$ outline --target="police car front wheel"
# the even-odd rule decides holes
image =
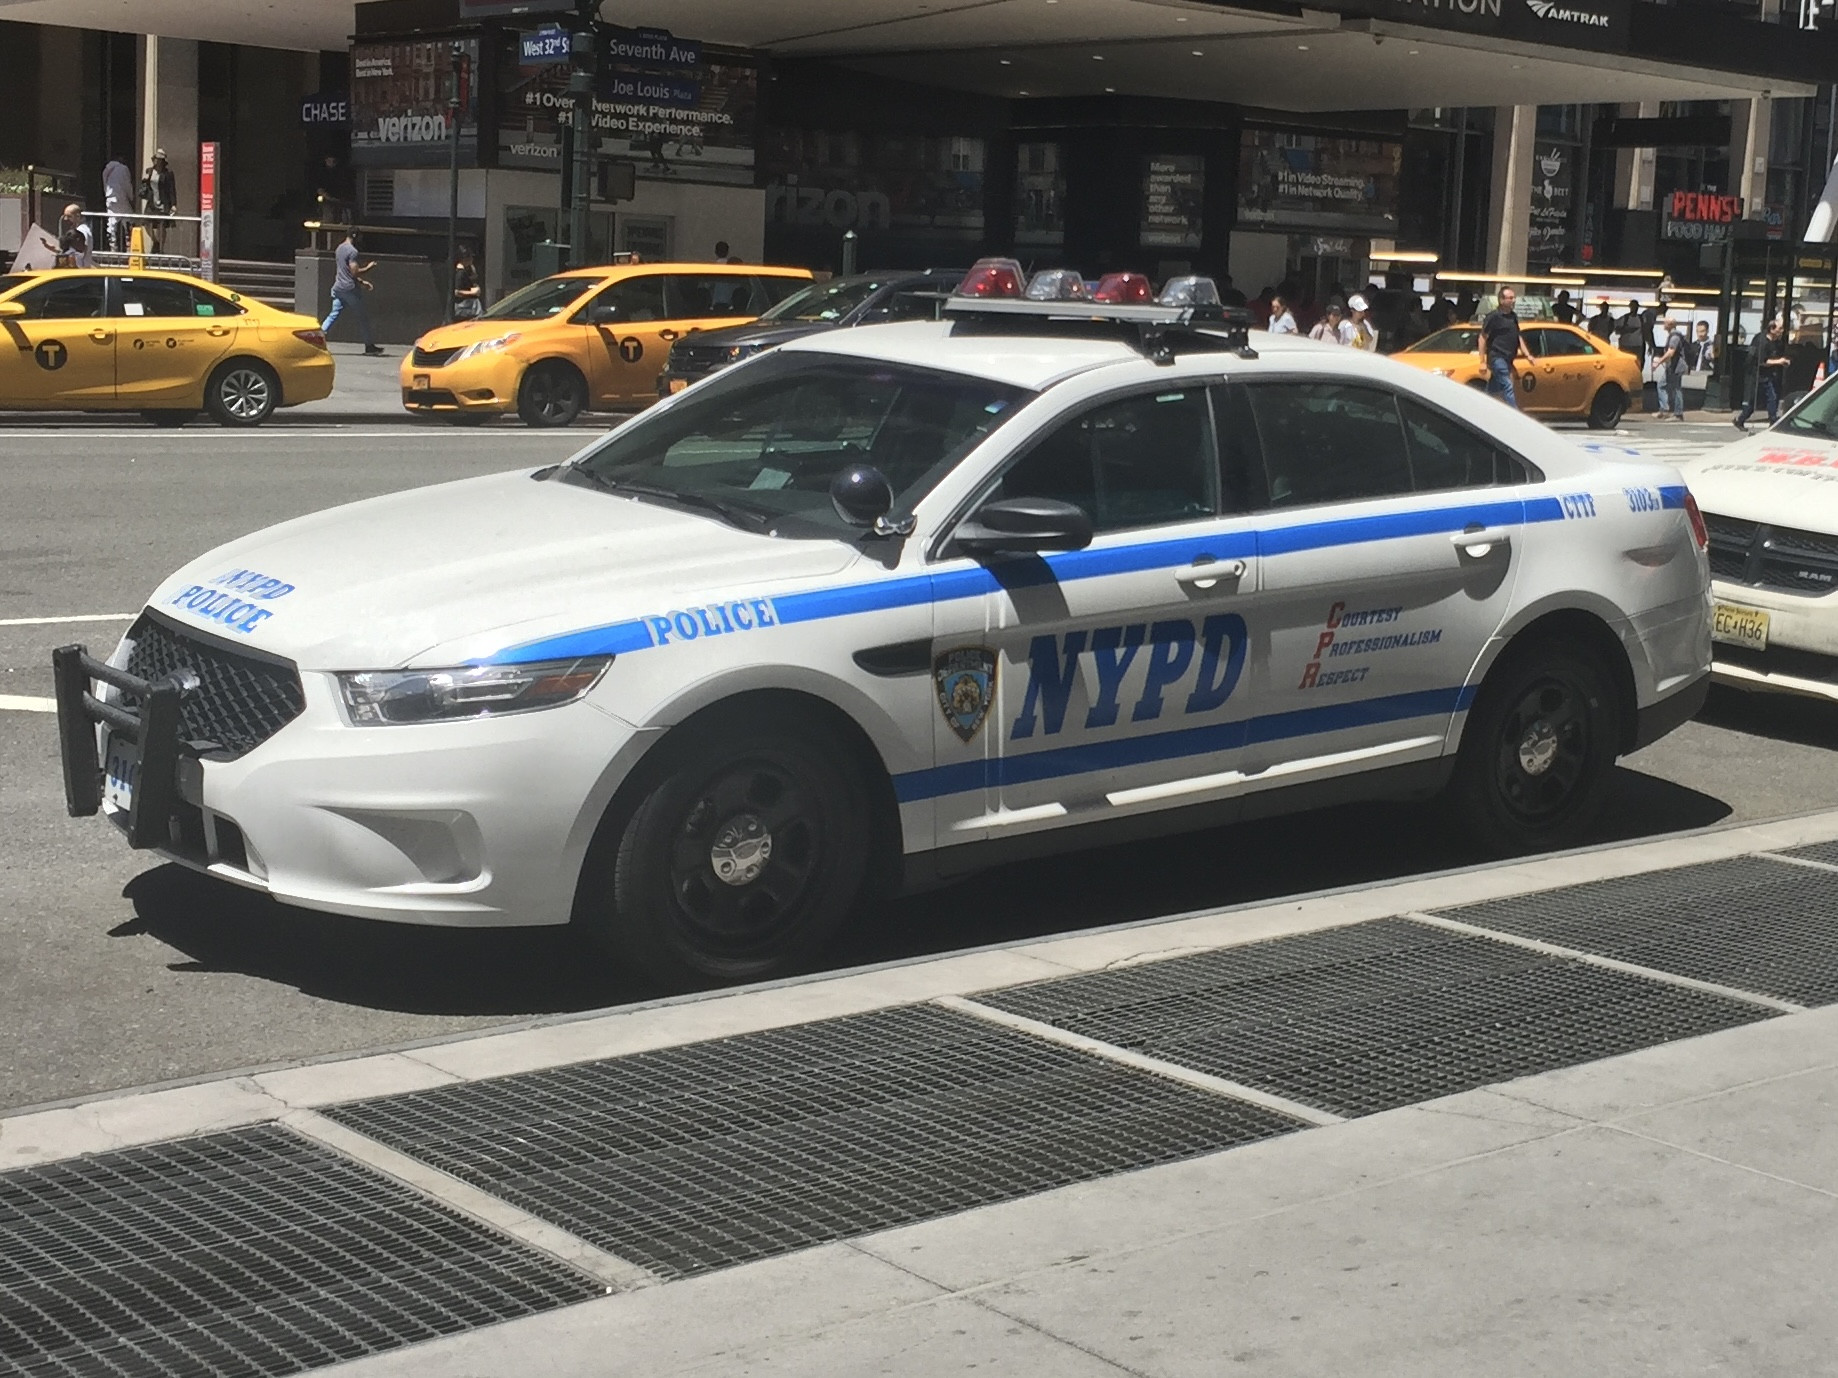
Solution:
[[[1542,639],[1510,648],[1486,679],[1466,727],[1449,799],[1463,828],[1489,853],[1511,854],[1573,846],[1584,840],[1605,807],[1618,740],[1617,691],[1597,656],[1568,642]]]
[[[794,969],[814,955],[837,931],[862,891],[870,845],[868,795],[844,753],[818,729],[791,725],[782,729],[719,729],[673,754],[662,773],[637,802],[612,848],[601,844],[584,873],[576,911],[617,959],[632,962],[668,988],[764,978]]]

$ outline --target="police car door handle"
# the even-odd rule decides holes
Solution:
[[[1472,526],[1450,536],[1451,543],[1471,558],[1482,558],[1489,554],[1495,546],[1505,547],[1510,544],[1511,532],[1508,528]]]
[[[1237,559],[1221,561],[1202,555],[1189,564],[1175,569],[1174,576],[1179,583],[1203,590],[1209,589],[1219,582],[1235,583],[1243,578],[1247,568],[1246,563]]]

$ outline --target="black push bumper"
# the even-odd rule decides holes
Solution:
[[[96,726],[100,724],[137,745],[139,755],[126,830],[130,846],[139,849],[166,846],[171,841],[171,822],[180,799],[179,764],[190,755],[188,746],[181,741],[181,707],[185,698],[200,687],[197,675],[182,669],[151,683],[92,658],[81,644],[55,649],[53,662],[61,760],[68,812],[72,817],[95,815],[102,804],[104,765],[98,758]],[[93,680],[110,686],[134,701],[137,707],[99,700],[91,691]]]

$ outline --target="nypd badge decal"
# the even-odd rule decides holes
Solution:
[[[988,717],[994,698],[997,670],[997,657],[993,651],[979,646],[952,650],[937,657],[934,666],[934,680],[940,708],[948,725],[966,744],[973,739]]]

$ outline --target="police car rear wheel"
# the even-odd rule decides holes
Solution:
[[[1488,853],[1510,854],[1572,846],[1585,838],[1606,804],[1616,750],[1616,695],[1606,672],[1593,655],[1564,643],[1546,640],[1510,649],[1486,680],[1466,729],[1449,800],[1466,832]]]
[[[556,427],[570,425],[585,407],[587,399],[585,381],[576,369],[564,363],[551,361],[534,365],[526,373],[518,392],[518,410],[520,418],[531,427]]]
[[[260,425],[271,416],[279,400],[279,381],[266,365],[254,360],[234,360],[222,366],[212,376],[205,390],[205,405],[212,418],[223,426],[240,427]]]
[[[813,730],[720,730],[687,748],[636,807],[620,838],[613,869],[611,903],[588,916],[607,946],[668,987],[759,979],[794,969],[814,955],[842,924],[862,889],[870,841],[866,793],[835,743]]]
[[[1626,395],[1618,385],[1606,384],[1597,391],[1592,400],[1587,420],[1592,429],[1613,429],[1619,422],[1626,408]]]

